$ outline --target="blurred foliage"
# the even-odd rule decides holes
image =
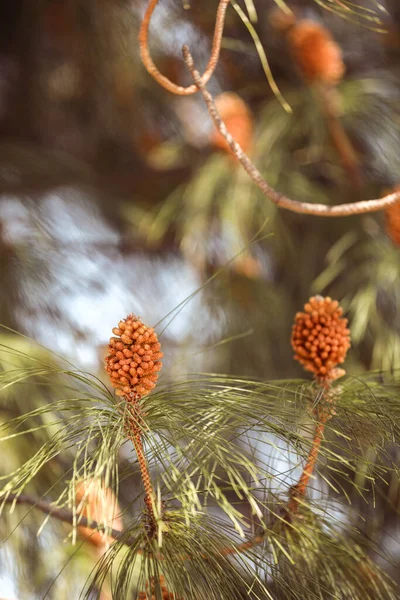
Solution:
[[[327,255],[328,266],[316,280],[315,285],[318,290],[327,289],[342,302],[352,320],[352,338],[362,354],[365,362],[372,368],[379,368],[385,371],[398,369],[400,365],[399,360],[400,340],[397,308],[399,304],[399,281],[398,272],[400,256],[398,247],[389,239],[384,237],[375,224],[365,217],[365,231],[359,236],[353,232],[346,235],[333,246]]]

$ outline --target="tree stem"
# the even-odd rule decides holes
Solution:
[[[134,446],[138,461],[142,481],[145,492],[145,496],[144,501],[146,505],[150,534],[154,534],[156,530],[156,520],[154,512],[154,506],[155,496],[153,487],[144,451],[141,424],[142,419],[140,414],[140,410],[137,401],[131,402],[128,402],[128,415],[126,418],[128,436]]]
[[[8,504],[14,503],[21,505],[28,505],[39,510],[44,513],[49,515],[53,518],[72,525],[76,522],[81,526],[104,532],[106,531],[106,527],[81,515],[77,515],[73,512],[67,509],[61,508],[56,508],[49,503],[32,495],[24,494],[19,495],[10,493],[3,501]],[[126,536],[123,531],[107,528],[107,534],[115,540],[120,540],[129,545],[130,540],[126,538]]]
[[[155,519],[153,507],[153,503],[155,498],[153,487],[144,452],[141,432],[136,432],[131,435],[131,440],[135,448],[138,460],[142,480],[145,491],[145,497],[144,501],[146,505],[150,521],[151,521],[152,529],[155,527]]]
[[[175,95],[191,95],[196,93],[200,90],[197,85],[193,84],[187,87],[183,87],[172,82],[165,76],[160,73],[153,61],[150,53],[148,40],[149,34],[149,29],[152,15],[157,5],[159,0],[149,0],[147,8],[141,24],[139,35],[139,44],[141,59],[143,64],[148,72],[157,82],[160,85]],[[211,77],[218,63],[220,52],[226,12],[230,0],[220,0],[217,12],[211,54],[206,70],[201,78],[206,84]]]
[[[12,504],[27,505],[37,509],[53,518],[71,525],[75,523],[76,517],[75,513],[66,509],[56,508],[49,503],[34,496],[25,494],[18,495],[16,494],[9,494],[4,502],[8,504]],[[256,536],[245,542],[234,546],[221,549],[221,554],[225,556],[243,552],[257,545],[261,544],[266,537],[262,534]],[[107,534],[115,540],[123,542],[126,546],[132,546],[136,543],[133,538],[128,536],[122,531],[107,528]],[[79,525],[85,527],[98,531],[105,531],[106,527],[92,520],[89,521],[86,517],[79,515],[77,521]],[[190,556],[181,556],[180,560],[190,560]],[[203,558],[208,560],[208,556],[204,555]],[[137,552],[141,554],[141,548]],[[162,557],[157,558],[162,559]]]
[[[213,98],[207,89],[201,76],[195,67],[193,59],[188,47],[184,45],[183,50],[184,59],[194,81],[202,95],[208,111],[216,127],[227,142],[232,151],[252,180],[266,197],[279,207],[301,214],[309,214],[324,217],[333,217],[348,216],[380,211],[400,201],[400,191],[394,192],[378,199],[365,200],[333,206],[321,204],[303,202],[289,198],[280,193],[268,184],[250,159],[243,151],[240,146],[229,133],[215,105]]]
[[[292,515],[298,511],[299,505],[299,498],[305,497],[306,490],[315,468],[324,434],[325,426],[331,416],[328,410],[324,410],[321,415],[319,421],[316,425],[311,448],[309,452],[307,460],[299,480],[295,486],[291,488],[290,498],[287,507],[288,510]]]

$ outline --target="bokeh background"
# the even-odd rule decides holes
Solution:
[[[293,360],[290,339],[293,316],[313,293],[329,294],[341,302],[352,325],[352,347],[346,370],[361,375],[373,369],[390,371],[400,367],[400,217],[382,213],[333,220],[279,211],[259,192],[217,137],[200,96],[176,97],[157,86],[140,63],[137,36],[145,5],[140,0],[16,0],[0,4],[0,323],[27,336],[104,379],[103,358],[112,327],[131,311],[151,325],[161,322],[165,378],[172,380],[186,372],[215,372],[267,379],[289,379],[302,374]],[[400,9],[397,0],[359,1],[357,11],[334,12],[342,3],[293,0],[287,3],[298,19],[310,19],[329,29],[340,48],[347,71],[336,86],[337,117],[356,158],[356,173],[346,168],[321,105],[319,87],[305,80],[276,18],[277,4],[272,0],[238,2],[257,33],[282,96],[293,110],[288,112],[271,89],[251,35],[236,10],[229,6],[220,64],[208,87],[215,96],[232,91],[226,120],[265,177],[279,191],[302,201],[336,204],[377,197],[396,186],[400,177]],[[15,513],[4,530],[0,562],[0,597],[26,599],[47,598],[76,598],[95,560],[89,543],[77,549],[64,539],[69,529],[57,523],[47,527],[41,537],[36,536],[38,517],[30,513],[11,535],[23,513]],[[189,43],[200,71],[208,60],[217,2],[192,0],[186,10],[179,1],[163,0],[155,13],[151,31],[151,48],[159,69],[175,81],[187,85],[191,81],[181,57],[182,44]],[[378,538],[393,557],[392,575],[396,574],[400,555],[400,536],[395,519],[399,494],[394,482],[390,505],[384,503],[376,513],[370,535]],[[31,390],[0,409],[1,421],[46,402],[42,392]],[[51,477],[67,471],[71,457],[65,456],[44,469],[36,485],[48,487]],[[5,453],[7,465],[15,465],[29,454],[29,444],[8,444]],[[121,483],[121,505],[131,497],[136,478],[129,476],[129,456],[120,456],[127,475]],[[0,344],[14,339],[12,330],[1,330]],[[57,394],[57,381],[47,395]]]

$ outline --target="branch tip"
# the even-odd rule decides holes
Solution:
[[[377,199],[365,200],[333,206],[303,202],[287,197],[277,191],[266,181],[248,156],[230,134],[216,107],[213,97],[207,89],[204,80],[196,69],[193,59],[187,46],[183,46],[183,54],[186,65],[197,87],[201,93],[209,114],[218,130],[227,142],[233,153],[256,185],[267,198],[279,207],[301,214],[309,214],[322,217],[339,217],[356,215],[380,211],[400,201],[400,190]]]

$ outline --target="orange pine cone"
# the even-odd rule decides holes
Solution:
[[[385,211],[386,226],[386,230],[387,234],[395,245],[400,246],[400,201],[388,207]],[[395,189],[385,191],[385,195],[393,192],[400,191],[399,187],[393,188]]]
[[[340,369],[336,369],[337,365],[343,363],[350,345],[350,332],[347,328],[347,319],[342,318],[342,310],[337,302],[328,297],[314,296],[304,307],[305,312],[296,314],[295,321],[292,332],[292,346],[295,352],[294,358],[304,366],[305,370],[313,372],[318,380],[333,380],[345,373]]]
[[[110,338],[109,347],[109,354],[105,359],[107,371],[112,384],[116,389],[117,394],[129,400],[139,399],[150,393],[155,386],[162,364],[159,359],[164,355],[160,352],[160,344],[154,329],[148,327],[135,315],[131,314],[125,319],[119,322],[118,327],[112,330],[117,337]]]
[[[215,98],[215,103],[219,113],[229,132],[237,143],[239,144],[245,153],[249,152],[252,146],[254,129],[253,120],[249,109],[247,105],[236,93],[230,92],[226,92],[219,95]],[[215,129],[212,133],[210,139],[211,145],[231,154],[233,154],[228,144],[221,134]]]
[[[104,485],[100,480],[92,479],[78,482],[75,489],[75,499],[79,516],[83,516],[99,524],[106,525],[122,532],[123,527],[122,520],[119,515],[120,510],[118,502],[112,490]],[[86,538],[93,544],[98,547],[107,547],[112,540],[104,532],[96,531],[88,527],[78,526],[78,530],[81,537]]]
[[[330,33],[325,27],[311,20],[300,20],[287,32],[287,38],[294,58],[305,80],[311,83],[319,81],[335,85],[343,78],[345,71],[345,66],[342,57],[342,52],[340,46],[335,42]]]

